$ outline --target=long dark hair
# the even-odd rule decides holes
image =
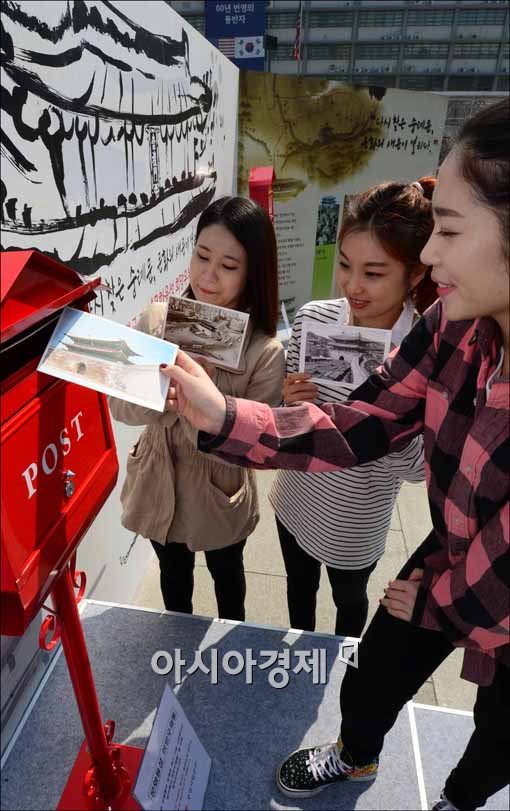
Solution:
[[[224,197],[216,200],[203,212],[198,221],[196,236],[197,240],[203,229],[211,225],[220,224],[227,228],[245,250],[247,255],[247,281],[238,309],[249,310],[253,323],[265,333],[271,336],[275,335],[278,319],[278,272],[276,238],[272,222],[264,209],[252,200],[241,197]]]
[[[431,199],[436,180],[432,177],[423,177],[413,184],[398,182],[384,182],[352,198],[339,234],[339,245],[348,233],[368,231],[375,236],[388,254],[404,264],[410,280],[412,271],[423,266],[420,260],[420,255],[433,230],[433,221]],[[426,267],[424,278],[413,288],[411,296],[417,310],[421,313],[437,299],[437,289],[431,279],[431,267]]]
[[[465,121],[457,137],[454,147],[459,156],[461,173],[480,203],[491,210],[497,216],[500,226],[503,246],[507,260],[510,252],[509,246],[510,160],[510,108],[508,98],[487,106]]]

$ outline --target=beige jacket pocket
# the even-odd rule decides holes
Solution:
[[[174,473],[173,463],[164,438],[164,429],[146,429],[128,455],[126,476],[120,496],[122,507],[121,523],[127,529],[164,544],[175,512]]]
[[[216,500],[220,508],[223,506],[227,509],[235,507],[246,498],[248,485],[246,481],[243,481],[240,487],[230,495],[225,492],[212,482],[210,484],[212,496],[214,500]]]
[[[252,485],[247,471],[238,468],[234,471],[241,474],[240,481],[235,486],[219,483],[211,478],[204,492],[204,510],[202,515],[203,523],[200,534],[204,548],[213,548],[231,545],[245,538],[252,532],[256,525],[259,517],[257,495],[256,490]],[[212,538],[209,527],[214,527],[214,535]]]
[[[179,464],[178,473],[176,480],[176,508],[169,539],[180,542],[185,542],[192,551],[204,551],[226,547],[236,543],[248,536],[256,526],[259,516],[256,488],[250,472],[235,466],[217,465],[199,457],[198,464]]]

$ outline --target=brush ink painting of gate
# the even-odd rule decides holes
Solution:
[[[237,105],[238,70],[164,2],[78,0],[24,3],[7,1],[2,4],[2,79],[1,186],[2,250],[36,249],[66,264],[85,276],[101,274],[105,284],[93,307],[97,313],[126,323],[135,317],[150,298],[181,292],[187,281],[187,269],[197,217],[216,196],[232,193]]]

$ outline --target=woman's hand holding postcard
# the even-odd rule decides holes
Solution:
[[[159,372],[159,364],[174,365],[178,348],[176,345],[89,313],[65,307],[38,366],[39,371],[160,412],[164,411],[170,379]]]
[[[169,296],[165,333],[166,340],[176,343],[180,348],[198,359],[203,358],[209,365],[234,371],[238,369],[241,361],[243,348],[246,338],[250,314],[198,301],[192,299]]]
[[[381,365],[390,350],[391,342],[391,330],[349,326],[327,325],[305,320],[302,326],[299,366],[299,371],[309,373],[314,381],[327,382],[329,386],[337,384],[354,389],[364,381],[368,375]]]

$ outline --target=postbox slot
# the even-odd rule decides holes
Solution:
[[[59,312],[47,318],[31,330],[21,336],[16,337],[2,345],[0,349],[0,379],[4,381],[16,372],[20,372],[28,363],[35,360],[39,361],[49,341],[60,315]]]
[[[75,271],[38,252],[28,251],[1,252],[2,287],[0,291],[0,333],[2,344],[23,333],[33,326],[41,323],[46,317],[62,310],[65,306],[72,305],[76,307],[82,306],[95,297],[93,290],[101,283],[99,278],[84,282]]]

